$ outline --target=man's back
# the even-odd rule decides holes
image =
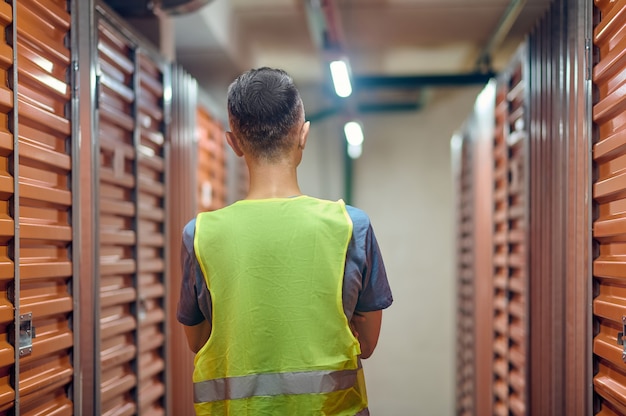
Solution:
[[[212,335],[207,344],[197,354],[194,376],[198,413],[218,414],[227,401],[233,414],[248,412],[260,414],[270,410],[278,414],[354,414],[367,407],[359,360],[359,343],[350,331],[342,303],[342,287],[347,247],[352,235],[352,223],[343,203],[300,196],[295,198],[279,198],[240,201],[222,210],[198,215],[196,222],[194,247],[212,299]],[[229,383],[229,391],[222,390],[223,383]]]

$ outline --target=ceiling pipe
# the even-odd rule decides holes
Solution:
[[[469,73],[447,74],[404,75],[396,76],[374,75],[351,75],[355,90],[389,89],[412,90],[428,87],[436,87],[475,85],[486,84],[495,74],[489,66]],[[344,53],[345,39],[339,10],[335,0],[304,0],[309,30],[314,43],[322,55],[322,59],[326,62],[342,58]],[[364,113],[375,113],[413,111],[419,110],[425,106],[424,94],[420,94],[421,99],[414,102],[402,100],[397,102],[374,102],[366,103],[353,99],[346,100],[336,105],[321,109],[314,114],[309,115],[310,119],[317,121],[339,114]],[[489,57],[492,51],[503,39],[519,14],[519,10],[526,0],[512,0],[497,29],[491,37],[481,54]]]
[[[441,74],[423,75],[401,76],[378,76],[374,75],[362,76],[354,76],[354,82],[356,87],[360,89],[374,89],[378,88],[409,89],[433,86],[457,86],[486,84],[495,74],[491,71],[485,72],[477,72],[461,74]]]
[[[511,0],[494,31],[483,48],[479,53],[476,62],[476,71],[483,72],[491,71],[491,59],[493,52],[504,40],[510,31],[513,25],[518,18],[526,3],[526,0]]]
[[[377,113],[394,113],[412,111],[410,112],[418,111],[426,105],[427,98],[427,94],[420,93],[417,99],[411,100],[368,102],[358,102],[355,106],[357,110],[360,114]],[[346,108],[337,102],[335,105],[329,106],[321,109],[314,113],[307,113],[307,119],[313,122],[317,122],[344,112]]]
[[[345,38],[340,16],[336,1],[332,0],[304,0],[309,24],[309,28],[312,38],[318,49],[323,55],[323,59],[330,61],[339,58],[344,52]],[[455,86],[484,84],[496,74],[489,67],[475,72],[458,74],[433,74],[401,76],[380,76],[376,75],[366,76],[353,75],[352,77],[355,89],[374,89],[378,88],[405,89],[413,89],[421,87],[438,86]],[[519,8],[524,4],[525,0],[512,0],[498,27],[481,53],[488,56],[506,34],[519,14]]]
[[[371,103],[361,103],[357,104],[357,109],[360,114],[375,113],[388,113],[392,112],[394,113],[408,111],[418,111],[423,107],[423,103],[416,101],[412,101],[410,102]],[[341,113],[345,110],[342,106],[332,106],[307,115],[307,120],[314,122],[318,122]]]

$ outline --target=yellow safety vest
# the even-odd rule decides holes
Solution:
[[[361,346],[351,332],[342,305],[342,286],[347,248],[352,234],[352,222],[342,201],[332,202],[305,196],[298,197],[239,201],[221,210],[199,214],[197,218],[194,244],[195,252],[210,291],[212,303],[212,332],[208,341],[196,355],[193,379],[195,408],[198,415],[368,415],[364,378],[359,358]]]

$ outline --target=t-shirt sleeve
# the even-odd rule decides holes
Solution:
[[[393,298],[380,248],[371,225],[369,223],[365,239],[365,257],[364,270],[362,270],[362,289],[359,295],[356,307],[356,311],[367,312],[385,309],[389,307],[393,302]]]
[[[181,248],[181,257],[182,273],[181,290],[177,310],[177,320],[182,324],[188,326],[194,326],[206,319],[200,308],[198,300],[198,294],[196,286],[196,268],[197,261],[195,255],[193,242],[195,233],[195,218],[185,226],[183,232]]]
[[[353,311],[367,312],[385,309],[392,304],[393,299],[382,255],[369,217],[364,211],[349,205],[345,205],[353,223],[353,235],[348,248],[344,285],[343,301],[346,314],[349,318]]]

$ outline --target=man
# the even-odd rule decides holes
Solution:
[[[183,279],[177,316],[184,327],[190,348],[195,352],[194,389],[195,408],[197,415],[368,415],[367,400],[360,358],[368,358],[374,350],[378,340],[383,310],[392,304],[392,297],[379,249],[368,218],[364,212],[343,203],[312,198],[301,193],[296,174],[311,125],[305,121],[303,104],[291,78],[282,70],[261,68],[248,71],[235,80],[228,90],[229,131],[225,137],[237,156],[244,157],[249,169],[250,183],[247,198],[214,212],[200,214],[184,228],[182,253]]]

